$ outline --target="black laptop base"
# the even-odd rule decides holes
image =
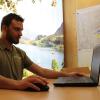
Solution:
[[[54,83],[53,82],[54,86],[59,87],[94,87],[98,86],[98,83],[66,83],[68,84],[64,83],[66,84],[62,83],[64,84],[59,83],[61,84],[56,83],[58,84]]]

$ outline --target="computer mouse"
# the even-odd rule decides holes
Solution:
[[[40,88],[40,91],[48,91],[49,90],[49,86],[47,85],[43,85],[39,83],[35,83],[33,84]],[[36,90],[29,87],[30,88],[26,88],[25,91],[30,91],[39,92],[37,91]]]

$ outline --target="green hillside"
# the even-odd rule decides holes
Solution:
[[[32,44],[37,46],[44,47],[51,47],[59,51],[63,52],[64,47],[63,46],[63,35],[59,34],[61,35],[54,34],[53,35],[47,36],[45,36],[39,35],[38,38],[35,39]]]

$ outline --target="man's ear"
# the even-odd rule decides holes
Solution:
[[[2,32],[6,33],[5,32],[7,31],[7,27],[8,26],[4,25],[2,27]]]
[[[8,26],[4,25],[2,27],[2,32],[1,37],[6,37],[7,31],[7,27]]]
[[[2,28],[2,30],[7,30],[7,26],[5,25],[3,25]]]

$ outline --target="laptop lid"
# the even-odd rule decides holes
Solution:
[[[99,82],[99,78],[100,66],[100,46],[96,46],[93,50],[92,58],[91,67],[91,71],[90,78],[94,80],[94,82],[98,83]]]

